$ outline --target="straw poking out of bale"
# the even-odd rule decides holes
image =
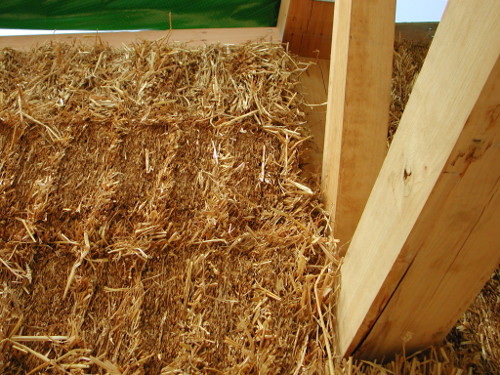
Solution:
[[[423,45],[415,44],[409,41],[403,40],[395,43],[393,59],[392,89],[391,94],[391,106],[389,114],[388,144],[390,144],[397,130],[398,125],[410,96],[414,84],[422,67],[430,45]]]
[[[332,330],[331,306],[333,278],[337,264],[333,240],[323,234],[329,223],[312,191],[302,179],[298,163],[305,135],[296,84],[306,65],[295,63],[279,45],[258,44],[235,47],[218,46],[189,50],[160,42],[136,44],[117,51],[98,44],[93,46],[57,44],[45,45],[30,53],[2,50],[0,60],[0,116],[1,172],[0,199],[1,277],[4,288],[1,297],[2,373],[35,371],[113,373],[253,373],[293,373],[303,366],[319,366],[331,348],[327,332]]]

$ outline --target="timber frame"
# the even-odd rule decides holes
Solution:
[[[334,13],[332,3],[316,3],[312,0],[282,0],[277,26],[269,28],[208,29],[99,34],[99,39],[114,46],[140,38],[152,40],[167,37],[171,40],[199,44],[214,42],[239,43],[257,39],[277,42],[288,41],[291,50],[308,56],[323,57],[331,44],[330,73],[322,170],[322,190],[324,201],[334,220],[334,234],[345,245],[346,255],[341,271],[341,284],[338,303],[338,345],[343,356],[355,355],[365,358],[386,358],[403,349],[413,351],[442,340],[500,262],[500,238],[497,233],[500,220],[500,195],[500,2],[496,0],[450,0],[389,151],[385,151],[394,30],[395,0],[336,0]],[[0,37],[0,47],[27,48],[46,40],[95,40],[96,34]],[[426,39],[433,36],[435,24],[420,24],[416,31],[407,25],[398,28],[398,33]],[[305,9],[323,19],[321,25],[300,17]]]
[[[325,198],[334,218],[338,217],[338,233],[343,241],[350,242],[341,272],[341,284],[337,310],[339,349],[344,356],[355,354],[364,358],[389,357],[405,348],[408,352],[441,342],[500,262],[500,238],[496,233],[500,219],[499,176],[500,150],[500,1],[450,0],[405,110],[395,137],[379,172],[379,157],[374,148],[378,138],[373,138],[372,144],[365,139],[386,130],[386,97],[390,79],[385,70],[391,64],[392,54],[382,52],[393,34],[384,34],[393,10],[394,0],[361,1],[357,0],[337,0],[325,142],[323,158],[323,184]],[[360,85],[358,81],[373,65],[379,82]],[[362,39],[358,37],[365,29],[371,37]],[[359,54],[369,61],[359,64]],[[356,92],[358,100],[348,97]],[[350,208],[354,213],[344,215]]]

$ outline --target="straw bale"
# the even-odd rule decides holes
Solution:
[[[161,41],[142,42],[116,49],[100,44],[46,44],[27,53],[4,48],[0,55],[0,372],[7,374],[34,373],[109,374],[293,374],[458,373],[469,364],[450,344],[409,357],[401,356],[385,365],[340,359],[335,347],[335,297],[339,264],[334,239],[329,236],[329,220],[318,199],[318,186],[303,178],[300,163],[308,138],[298,86],[299,78],[308,65],[294,61],[280,45],[259,43],[236,46],[210,46],[194,49]]]
[[[325,315],[334,295],[329,284],[337,267],[334,241],[324,234],[329,224],[316,196],[301,176],[298,166],[305,132],[297,89],[298,77],[308,66],[294,61],[281,46],[263,43],[241,46],[218,46],[190,49],[161,42],[142,42],[117,50],[98,44],[47,44],[27,53],[6,49],[0,55],[1,122],[0,127],[1,153],[0,217],[2,301],[1,316],[2,324],[1,372],[96,373],[293,373],[299,356],[304,367],[316,368],[326,354],[322,329],[317,327],[318,311]]]
[[[500,269],[497,269],[474,302],[462,317],[447,338],[448,342],[452,343],[454,349],[468,366],[472,366],[477,373],[497,374],[500,373],[500,276]]]
[[[393,59],[393,71],[392,80],[391,103],[389,121],[388,140],[388,144],[390,144],[395,133],[407,102],[410,96],[414,84],[422,67],[429,48],[429,44],[416,44],[407,40],[398,40],[395,44]]]

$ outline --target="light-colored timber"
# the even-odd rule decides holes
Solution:
[[[343,356],[355,352],[363,358],[381,358],[406,348],[407,352],[441,341],[474,298],[500,261],[498,227],[500,221],[499,198],[500,160],[500,1],[450,0],[393,142],[357,228],[341,270],[341,286],[338,308],[339,347]]]
[[[292,0],[282,0],[280,6],[277,23],[277,27],[279,32],[280,38],[282,39],[284,34],[287,21],[288,14],[290,6],[290,1]]]
[[[350,241],[383,161],[387,150],[387,133],[389,109],[394,36],[395,0],[377,0],[368,2],[351,0],[336,1],[336,7],[333,34],[328,106],[326,122],[322,172],[322,189],[327,209],[331,212],[334,220],[334,233],[344,246]]]
[[[266,27],[262,28],[234,28],[226,29],[222,28],[204,29],[184,29],[159,31],[153,30],[145,31],[123,32],[100,32],[85,34],[56,34],[44,35],[12,36],[0,37],[0,48],[8,47],[16,49],[28,50],[39,44],[52,41],[73,41],[73,40],[94,42],[98,39],[112,46],[119,46],[141,40],[156,40],[165,38],[172,42],[187,43],[193,46],[215,43],[232,44],[236,44],[259,40],[275,42],[281,42],[281,37],[277,27]]]

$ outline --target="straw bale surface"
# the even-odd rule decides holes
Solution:
[[[332,299],[332,278],[336,265],[333,240],[323,234],[327,224],[316,197],[302,180],[298,166],[302,143],[306,140],[296,87],[299,75],[307,66],[294,63],[281,46],[264,44],[230,47],[217,46],[191,50],[160,43],[140,43],[117,51],[98,44],[92,46],[59,44],[45,45],[29,53],[4,49],[0,56],[0,150],[1,292],[0,329],[2,340],[0,369],[2,373],[21,373],[38,368],[41,372],[144,373],[293,373],[298,366],[314,366],[325,357],[323,331],[318,325],[318,303]]]
[[[115,50],[100,44],[47,44],[28,53],[5,49],[0,52],[0,373],[145,374],[296,374],[357,373],[454,373],[458,367],[467,368],[472,354],[459,352],[448,345],[407,358],[401,356],[386,365],[339,359],[334,346],[334,291],[339,263],[334,240],[328,236],[329,222],[318,201],[318,185],[307,186],[299,164],[308,140],[297,85],[306,65],[294,61],[281,46],[262,43],[239,46],[210,46],[193,50],[161,42],[143,42]]]
[[[400,120],[411,93],[414,84],[422,67],[429,48],[429,44],[417,44],[404,40],[399,40],[395,44],[393,59],[392,92],[391,90],[391,103],[388,134],[388,143],[390,144],[397,129]]]
[[[467,360],[467,366],[474,368],[477,373],[500,374],[500,269],[497,269],[474,302],[464,314],[448,336],[447,341],[452,344],[455,351],[459,356]]]

